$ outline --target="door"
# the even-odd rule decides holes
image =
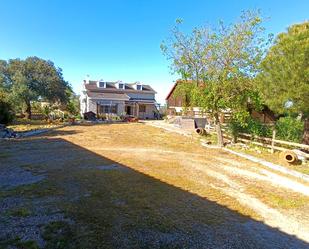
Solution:
[[[125,109],[126,114],[128,115],[132,115],[132,107],[130,106],[126,106]]]

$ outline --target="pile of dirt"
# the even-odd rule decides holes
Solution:
[[[15,132],[11,129],[7,128],[4,124],[0,124],[0,138],[13,138],[17,136],[17,133]]]

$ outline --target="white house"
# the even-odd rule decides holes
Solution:
[[[143,84],[139,82],[131,83],[125,83],[121,81],[113,82],[109,82],[101,80],[96,81],[92,80],[84,80],[82,93],[80,98],[81,106],[81,113],[82,115],[87,112],[93,112],[96,114],[108,114],[127,115],[136,117],[140,119],[152,119],[156,117],[157,111],[155,97],[156,92],[148,85]]]

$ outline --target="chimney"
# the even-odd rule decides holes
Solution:
[[[89,84],[90,76],[88,75],[86,75],[86,77],[84,81],[86,84]]]

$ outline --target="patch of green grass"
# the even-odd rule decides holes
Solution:
[[[31,215],[31,211],[27,208],[26,207],[22,207],[20,208],[14,209],[9,211],[9,215],[11,216],[18,217],[26,217]]]
[[[6,240],[0,241],[0,249],[14,248],[23,249],[39,249],[39,247],[36,241],[31,240],[23,241],[18,237],[15,237],[17,238]]]
[[[50,196],[63,195],[63,189],[58,188],[55,184],[53,184],[48,181],[40,181],[42,182],[32,184],[22,185],[15,188],[0,192],[0,197],[18,196],[29,197],[43,197]]]
[[[71,225],[66,222],[62,221],[56,221],[50,223],[44,227],[44,230],[42,236],[46,243],[45,249],[59,249],[74,248],[74,233],[72,228]]]
[[[4,159],[9,157],[11,155],[9,153],[5,152],[0,152],[0,159]]]
[[[40,164],[24,164],[19,167],[27,171],[31,172],[31,174],[36,175],[41,175],[43,171],[44,172],[46,172],[42,169],[44,169],[44,166]]]
[[[21,241],[16,244],[17,248],[24,249],[39,249],[39,247],[36,241],[30,240],[26,241]]]

